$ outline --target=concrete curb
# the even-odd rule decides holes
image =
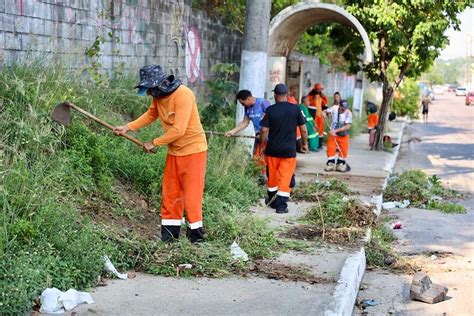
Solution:
[[[343,267],[330,303],[328,305],[323,314],[326,315],[352,315],[359,288],[366,269],[366,260],[364,246],[357,253],[348,257],[344,263]],[[388,171],[388,175],[386,177],[382,189],[382,193],[372,198],[372,201],[375,205],[374,213],[379,217],[382,211],[383,195],[383,191],[387,187],[388,180],[394,169],[398,156],[405,127],[407,120],[405,116],[398,136],[399,146],[397,146],[391,158],[387,163],[384,170]],[[372,235],[371,229],[369,228],[364,239],[365,244],[371,241]]]
[[[350,256],[347,258],[341,271],[340,277],[338,281],[332,297],[333,299],[325,310],[323,314],[327,316],[340,315],[351,315],[354,308],[354,303],[357,297],[360,285],[365,272],[366,264],[365,250],[362,247],[361,250],[355,254]]]

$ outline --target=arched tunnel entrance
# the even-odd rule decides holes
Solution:
[[[267,67],[267,75],[265,91],[265,95],[268,99],[272,99],[272,90],[276,83],[284,83],[291,84],[290,80],[298,86],[296,97],[301,97],[303,94],[303,82],[305,75],[304,64],[296,62],[291,64],[287,63],[289,55],[301,34],[315,24],[327,22],[333,22],[348,26],[360,33],[365,46],[365,51],[362,60],[363,63],[369,63],[373,62],[373,54],[370,41],[365,30],[356,18],[342,8],[332,4],[321,3],[317,2],[302,2],[286,8],[273,18],[270,24],[269,37]],[[361,94],[362,82],[357,80],[353,86],[361,91],[355,91],[354,96],[354,101],[358,93],[361,101]],[[362,77],[360,73],[358,77]]]

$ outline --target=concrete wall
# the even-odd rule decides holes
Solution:
[[[304,55],[296,53],[292,53],[289,58],[291,60],[299,60],[303,61],[303,88],[304,86],[303,95],[305,95],[309,93],[316,83],[322,83],[324,87],[324,92],[327,96],[332,98],[333,93],[337,91],[339,92],[343,98],[348,98],[353,96],[355,85],[355,76],[346,74],[341,72],[332,72],[328,66],[320,63],[318,58]]]
[[[215,19],[209,17],[204,12],[190,8],[190,0],[0,0],[0,65],[9,64],[15,60],[23,60],[38,57],[57,61],[71,68],[82,68],[90,62],[84,54],[85,49],[92,45],[97,36],[103,36],[106,42],[101,45],[100,62],[105,70],[135,71],[142,65],[154,63],[160,64],[168,71],[176,75],[189,85],[200,85],[206,79],[211,77],[211,66],[217,63],[226,62],[240,63],[242,35],[228,29]]]
[[[322,83],[324,87],[324,93],[332,100],[333,93],[337,91],[340,92],[343,98],[349,98],[353,97],[354,93],[356,76],[340,72],[331,71],[328,66],[320,63],[318,58],[297,53],[291,53],[288,59],[285,57],[269,57],[267,66],[266,81],[267,82],[265,96],[269,100],[273,101],[273,95],[271,91],[277,83],[284,83],[297,86],[298,91],[296,97],[298,98],[309,93],[316,83]],[[301,62],[301,66],[300,73],[297,78],[288,78],[288,66],[292,65],[296,61]]]

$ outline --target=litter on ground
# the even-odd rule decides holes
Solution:
[[[42,293],[40,299],[41,304],[40,313],[61,314],[74,308],[78,305],[84,303],[90,304],[94,303],[94,302],[90,294],[86,292],[79,292],[74,289],[70,289],[65,292],[63,292],[56,288],[46,288]]]

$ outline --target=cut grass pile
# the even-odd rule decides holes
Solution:
[[[461,205],[456,203],[444,201],[444,199],[449,199],[462,196],[457,192],[443,186],[439,178],[435,175],[428,177],[423,171],[414,169],[405,171],[403,173],[392,176],[389,180],[384,193],[384,201],[398,201],[409,200],[412,206],[431,209],[438,209],[446,213],[465,213],[466,209]]]
[[[288,238],[304,240],[310,240],[321,239],[327,242],[339,244],[354,245],[358,244],[365,233],[365,228],[370,227],[375,224],[376,217],[371,208],[355,198],[346,196],[355,194],[349,188],[347,184],[337,179],[330,179],[326,181],[318,181],[302,184],[296,188],[292,194],[292,199],[298,201],[303,201],[312,202],[313,206],[309,209],[304,218],[307,224],[294,226],[282,234]]]
[[[326,180],[317,180],[313,182],[302,183],[297,186],[292,192],[291,199],[297,201],[317,202],[319,197],[327,193],[332,192],[337,192],[341,194],[348,195],[353,194],[346,183],[337,179],[330,179]]]
[[[235,239],[253,260],[269,257],[275,247],[275,237],[264,221],[249,213],[248,209],[264,192],[258,184],[255,168],[247,159],[243,150],[232,140],[211,137],[209,143],[205,195],[203,208],[207,242],[201,245],[192,245],[184,238],[173,244],[164,244],[156,239],[159,231],[159,212],[161,196],[161,180],[167,151],[163,148],[154,155],[144,153],[135,145],[121,138],[112,136],[111,132],[73,112],[73,124],[65,128],[51,121],[50,112],[57,103],[66,100],[73,102],[112,124],[118,125],[135,118],[147,109],[149,99],[136,96],[134,89],[134,78],[111,81],[100,87],[84,80],[80,74],[67,73],[60,68],[34,63],[3,68],[0,73],[0,189],[0,314],[21,314],[31,310],[32,303],[45,287],[56,287],[62,290],[73,288],[80,290],[95,286],[103,270],[102,255],[108,255],[119,270],[135,269],[151,273],[171,276],[176,274],[176,265],[184,263],[192,263],[193,269],[183,271],[182,275],[223,276],[243,267],[241,263],[232,259],[230,252],[231,244]],[[156,123],[133,135],[145,142],[160,134],[160,124]],[[223,120],[223,125],[231,120]]]

